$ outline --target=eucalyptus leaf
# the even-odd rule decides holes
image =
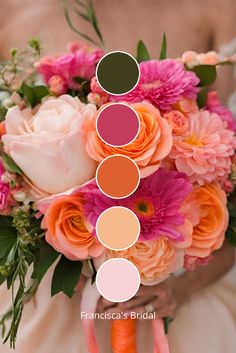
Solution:
[[[143,61],[151,60],[150,59],[150,55],[146,46],[142,40],[141,39],[138,43],[137,47],[137,51],[136,58],[139,63]]]
[[[32,278],[36,279],[40,282],[48,270],[60,255],[60,253],[56,252],[43,238],[40,249],[39,257],[35,263],[34,266],[34,270],[32,276]]]
[[[68,297],[72,297],[74,293],[75,288],[79,280],[81,273],[83,265],[82,262],[78,261],[71,261],[64,256],[62,254],[62,256],[55,269],[52,280],[51,293],[52,297],[53,296],[60,292],[64,292]]]
[[[216,66],[214,65],[197,65],[191,69],[197,76],[200,80],[199,87],[204,87],[209,85],[213,83],[216,79],[217,75]]]
[[[159,59],[162,60],[166,59],[167,55],[167,42],[166,35],[164,32],[163,34],[161,48],[160,52]]]
[[[4,152],[2,152],[3,165],[9,172],[14,173],[19,175],[23,175],[23,174],[22,170],[18,167],[14,161],[9,155]]]

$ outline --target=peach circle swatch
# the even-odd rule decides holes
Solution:
[[[138,271],[136,267],[133,263],[128,260],[120,258],[116,258],[105,261],[98,270],[96,278],[96,285],[98,290],[103,297],[108,300],[112,302],[123,302],[128,300],[132,298],[137,292],[140,286],[140,276]]]
[[[99,240],[104,246],[112,250],[123,250],[127,249],[133,245],[138,239],[140,232],[140,223],[138,217],[129,209],[125,207],[119,206],[115,206],[107,209],[100,215],[97,221],[96,226],[96,233]]]
[[[124,198],[132,194],[137,188],[139,184],[140,180],[140,172],[135,162],[128,157],[121,155],[116,154],[108,157],[103,160],[97,168],[96,177],[97,184],[100,189],[103,193],[109,197],[114,198]]]
[[[97,132],[100,138],[107,144],[117,147],[121,147],[126,145],[132,142],[137,136],[139,132],[140,127],[140,123],[138,115],[135,110],[128,105],[123,103],[114,103],[106,106],[98,113],[96,124]]]

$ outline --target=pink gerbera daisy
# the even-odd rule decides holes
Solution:
[[[140,79],[138,85],[128,94],[120,96],[112,97],[111,100],[123,100],[131,103],[140,102],[145,100],[151,103],[161,110],[165,111],[170,109],[172,105],[184,97],[195,99],[199,90],[197,87],[199,80],[193,72],[186,71],[182,63],[173,59],[167,59],[162,61],[152,60],[140,63]]]
[[[85,214],[89,223],[95,228],[96,222],[100,214],[109,207],[118,205],[126,207],[130,209],[136,214],[139,219],[141,227],[141,232],[139,240],[143,241],[147,240],[156,239],[163,235],[176,241],[183,241],[184,239],[177,226],[184,224],[184,218],[180,211],[181,206],[186,197],[192,191],[192,185],[187,179],[185,174],[160,168],[157,172],[146,178],[142,179],[136,192],[124,199],[120,200],[115,200],[104,196],[94,183],[89,184],[81,190],[85,195],[86,204],[85,205]]]

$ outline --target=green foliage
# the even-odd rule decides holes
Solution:
[[[39,104],[44,97],[49,95],[49,91],[47,87],[42,85],[38,86],[32,86],[32,87],[23,82],[19,91],[18,92],[21,96],[21,97],[25,98],[28,103],[31,107],[35,107],[38,103]]]
[[[169,330],[169,326],[173,320],[173,318],[169,317],[165,317],[164,319],[163,317],[164,325],[164,330],[166,335],[167,335]]]
[[[68,297],[72,297],[74,293],[75,288],[79,280],[81,273],[83,265],[82,262],[78,261],[71,261],[64,256],[62,255],[56,267],[53,275],[51,291],[51,295],[53,296],[60,292],[64,292]]]
[[[91,0],[84,1],[76,0],[70,2],[67,0],[62,0],[63,3],[64,13],[65,18],[70,29],[81,37],[93,44],[99,47],[104,45],[104,40],[100,29],[98,23],[95,10],[93,5],[93,1]],[[82,32],[78,30],[78,29],[73,22],[70,14],[71,10],[78,16],[78,18],[83,20],[89,24],[90,25],[91,25],[95,33],[98,38],[98,41],[94,40],[93,38]]]
[[[15,243],[17,239],[17,233],[16,229],[12,226],[12,217],[0,216],[0,258],[3,258],[8,251],[13,248],[13,246]]]
[[[4,164],[5,169],[12,173],[18,174],[19,175],[23,175],[23,174],[22,170],[18,167],[11,157],[4,152],[2,152],[3,166]]]
[[[199,109],[200,108],[206,107],[205,106],[207,101],[208,91],[208,87],[203,87],[198,94],[197,101]]]
[[[34,266],[34,270],[32,276],[33,279],[37,279],[40,282],[48,270],[56,260],[59,256],[60,254],[53,249],[44,239],[42,239],[39,251],[39,257],[37,261],[35,261]]]
[[[208,86],[213,83],[216,79],[217,76],[216,67],[215,65],[197,65],[191,69],[197,76],[200,80],[199,87],[203,87]]]
[[[4,121],[5,119],[5,115],[6,117],[7,110],[4,106],[0,105],[0,122]]]
[[[164,32],[163,35],[161,47],[159,58],[161,60],[162,60],[166,59],[167,55],[167,42],[166,35]]]
[[[136,58],[138,62],[139,63],[143,61],[146,61],[151,59],[149,52],[146,46],[142,40],[141,39],[138,43],[137,48]]]
[[[228,200],[228,204],[227,204],[230,217],[229,218],[229,225],[226,234],[226,238],[231,245],[235,247],[236,247],[236,188],[233,193],[229,196]]]

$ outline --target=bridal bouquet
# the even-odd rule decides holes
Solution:
[[[144,43],[139,41],[136,58],[139,64],[140,75],[138,83],[129,93],[119,96],[108,93],[101,87],[96,76],[96,66],[105,53],[102,49],[79,43],[72,43],[67,54],[39,58],[40,48],[38,40],[31,40],[29,48],[23,52],[12,50],[10,60],[1,67],[1,86],[4,91],[0,112],[0,282],[12,290],[12,307],[1,319],[4,341],[10,340],[11,346],[15,346],[16,335],[24,306],[32,297],[47,271],[54,263],[54,272],[51,285],[52,297],[61,291],[70,298],[79,287],[81,273],[88,278],[83,290],[82,305],[83,311],[96,311],[96,302],[100,295],[95,284],[97,272],[105,261],[116,258],[128,259],[137,268],[142,285],[152,285],[160,283],[177,271],[183,269],[192,271],[214,259],[214,252],[221,248],[226,237],[232,245],[236,245],[236,206],[235,202],[236,166],[236,123],[230,111],[220,102],[217,92],[210,90],[210,85],[216,80],[218,66],[232,62],[232,58],[220,58],[213,52],[202,54],[187,51],[181,58],[171,59],[166,57],[166,40],[164,36],[159,58],[151,59]],[[100,216],[108,209],[115,206],[129,208],[136,216],[140,224],[140,231],[138,241],[128,248],[118,251],[107,248],[98,239],[96,225]],[[97,117],[104,107],[115,105],[118,101],[134,109],[141,125],[137,137],[130,143],[122,147],[110,146],[101,139],[96,128]],[[115,155],[129,157],[139,169],[141,178],[136,190],[129,196],[122,198],[108,197],[97,184],[95,177],[97,168],[107,158]],[[135,319],[113,320],[112,335],[113,352],[135,353]],[[161,320],[153,320],[156,353],[169,352]],[[93,321],[86,318],[84,322],[85,335],[90,353],[99,352],[95,337]]]

